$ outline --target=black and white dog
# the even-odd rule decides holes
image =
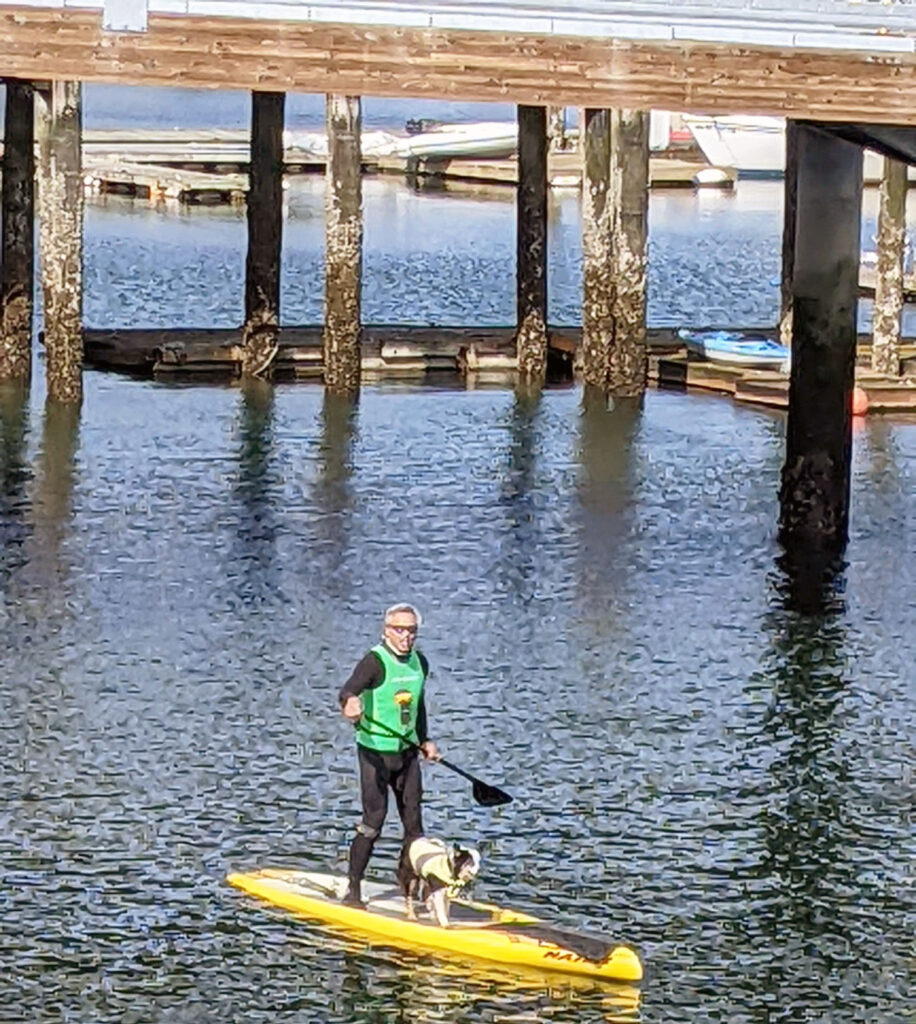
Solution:
[[[477,850],[466,846],[450,845],[437,838],[418,837],[403,846],[398,867],[398,882],[405,899],[406,916],[410,920],[417,920],[415,901],[424,901],[440,927],[448,927],[450,898],[476,878],[480,864],[480,856]]]

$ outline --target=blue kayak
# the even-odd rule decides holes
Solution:
[[[677,334],[684,342],[689,353],[708,361],[745,367],[766,368],[780,368],[787,365],[790,357],[789,349],[764,335],[724,330],[702,330],[680,329]]]

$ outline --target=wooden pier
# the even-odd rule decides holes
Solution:
[[[154,196],[236,198],[242,189],[214,190],[212,180],[165,178],[132,152],[82,157],[82,82],[247,90],[252,98],[245,302],[240,354],[235,339],[171,339],[156,345],[151,371],[161,375],[208,364],[255,376],[291,364],[296,374],[321,371],[326,388],[355,398],[364,372],[431,372],[438,359],[472,375],[497,359],[533,381],[574,356],[582,381],[614,398],[642,394],[650,367],[645,318],[647,188],[652,179],[646,122],[650,109],[787,117],[781,328],[792,349],[779,536],[787,550],[837,556],[848,535],[852,402],[855,385],[864,149],[874,150],[892,162],[916,164],[916,14],[911,3],[852,4],[842,0],[717,0],[569,0],[448,0],[322,0],[177,6],[165,0],[96,0],[42,7],[42,0],[0,0],[0,55],[16,95],[6,121],[7,164],[26,183],[31,115],[35,111],[48,398],[73,405],[82,400],[82,212],[86,170],[98,186]],[[361,324],[363,234],[361,189],[361,96],[512,102],[518,122],[516,322],[506,339],[434,345],[420,337],[386,340]],[[280,316],[282,174],[290,162],[283,150],[283,97],[291,91],[326,95],[325,310],[320,361],[316,345],[283,345]],[[581,110],[583,164],[552,176],[574,187],[579,173],[583,198],[583,331],[572,352],[544,323],[547,239],[548,125],[559,106]],[[6,191],[3,224],[4,267],[0,379],[26,381],[32,349],[20,325],[31,322],[32,291],[27,276],[31,196],[29,187]],[[903,370],[899,337],[903,261],[900,175],[884,170],[873,374],[881,367]],[[512,184],[512,167],[460,165],[460,181]],[[223,139],[222,165],[189,158],[179,169],[191,174],[239,174]],[[775,401],[782,383],[736,378],[733,393]],[[459,164],[437,168],[415,161],[393,171],[421,176],[459,174]],[[901,371],[894,386],[907,395],[911,380]],[[161,146],[156,167],[169,163]]]

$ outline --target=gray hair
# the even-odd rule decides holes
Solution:
[[[387,608],[384,613],[384,624],[387,625],[390,618],[399,613],[407,613],[411,614],[415,617],[418,627],[422,625],[422,616],[416,607],[411,604],[402,602],[403,603],[397,603]]]

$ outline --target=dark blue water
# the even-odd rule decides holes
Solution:
[[[4,392],[0,405],[0,1017],[11,1020],[174,1021],[708,1021],[905,1021],[913,970],[913,665],[916,660],[916,422],[869,417],[854,434],[851,541],[832,604],[819,615],[802,615],[789,600],[774,528],[785,419],[714,396],[650,392],[642,409],[594,407],[575,386],[528,401],[508,391],[367,386],[354,409],[325,398],[319,386],[173,387],[89,371],[80,415],[45,408],[41,361],[27,402]],[[485,859],[477,894],[633,943],[648,966],[641,996],[412,956],[326,932],[243,898],[224,884],[226,871],[276,863],[341,870],[358,811],[351,735],[335,711],[335,691],[378,632],[381,609],[398,598],[417,602],[426,617],[420,643],[434,667],[428,695],[434,734],[447,756],[515,794],[505,809],[478,809],[464,781],[430,765],[425,814],[430,831],[478,843]],[[391,181],[366,182],[366,321],[511,323],[514,208],[505,198],[416,194]],[[87,209],[86,320],[93,325],[236,325],[241,316],[245,221],[233,211],[157,209],[113,199]],[[742,184],[735,195],[653,194],[650,319],[654,322],[770,323],[776,317],[779,187]],[[291,188],[284,254],[284,322],[321,319],[322,200],[318,181]],[[556,198],[552,215],[551,317],[562,323],[578,319],[577,199]],[[378,877],[391,877],[398,845],[392,822],[372,861]]]

